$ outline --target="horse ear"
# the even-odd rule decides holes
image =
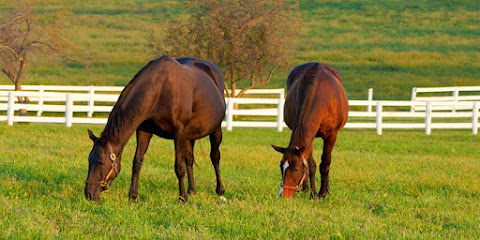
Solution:
[[[303,151],[304,151],[305,147],[305,146],[300,147],[300,148],[296,146],[294,150],[294,154],[298,156],[300,156]]]
[[[273,145],[271,145],[273,149],[274,148],[277,152],[284,153],[285,153],[286,148],[281,147]]]
[[[98,139],[93,133],[90,129],[87,129],[88,133],[90,139],[94,142]]]

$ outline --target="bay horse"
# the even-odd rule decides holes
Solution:
[[[101,192],[107,189],[112,180],[119,175],[121,158],[124,147],[135,131],[137,143],[133,164],[129,198],[134,202],[138,195],[138,180],[143,160],[153,134],[166,139],[173,139],[175,147],[175,171],[179,185],[179,198],[181,202],[187,202],[187,194],[195,194],[193,171],[194,158],[193,154],[195,140],[209,135],[211,147],[210,158],[215,170],[217,183],[215,192],[224,200],[224,188],[221,180],[219,167],[220,155],[219,147],[222,140],[221,122],[224,118],[225,112],[224,86],[222,74],[214,64],[203,59],[188,57],[174,59],[168,56],[163,56],[150,62],[138,72],[121,93],[109,116],[105,128],[98,139],[89,129],[88,135],[93,142],[93,147],[88,157],[89,167],[84,193],[87,199],[97,201]],[[188,193],[185,192],[184,179],[186,171],[188,178]]]
[[[346,123],[348,116],[348,102],[345,90],[342,85],[339,73],[336,69],[329,65],[315,62],[311,62],[295,67],[288,76],[287,83],[287,93],[284,111],[284,118],[287,125],[292,131],[289,145],[285,148],[272,145],[275,150],[283,154],[280,164],[282,179],[278,197],[293,197],[296,192],[301,190],[308,191],[308,184],[305,180],[309,177],[312,197],[324,198],[330,192],[329,185],[329,173],[331,161],[331,153],[335,144],[338,132]],[[317,194],[315,183],[316,162],[313,158],[313,142],[316,137],[324,139],[323,151],[320,164],[321,186],[319,194]]]

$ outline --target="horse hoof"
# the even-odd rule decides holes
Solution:
[[[188,193],[188,195],[195,195],[196,193],[196,191],[194,190],[190,190],[186,193]]]
[[[179,196],[179,202],[182,204],[187,202],[187,198],[182,196]]]
[[[219,199],[225,202],[228,200],[226,199],[223,195],[219,197]]]

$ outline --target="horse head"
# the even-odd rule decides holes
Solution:
[[[120,158],[113,151],[113,146],[102,138],[98,138],[88,129],[89,138],[93,141],[93,147],[89,155],[88,161],[89,163],[89,168],[85,187],[84,192],[85,196],[88,200],[97,201],[99,200],[99,196],[101,192],[108,189],[109,185],[113,179],[117,176],[120,171]]]
[[[282,176],[282,180],[280,186],[280,190],[277,197],[293,197],[296,191],[302,191],[303,182],[307,179],[308,175],[308,164],[304,154],[305,146],[301,147],[285,148],[277,146],[271,145],[275,150],[283,154],[282,160],[280,162],[280,168]]]

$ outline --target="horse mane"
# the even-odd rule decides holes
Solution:
[[[297,95],[297,106],[301,106],[300,111],[297,112],[296,120],[292,135],[292,142],[296,144],[301,140],[304,139],[307,132],[305,128],[307,124],[305,121],[308,116],[309,112],[313,103],[313,97],[315,89],[316,84],[316,80],[318,73],[319,63],[311,63],[305,68],[297,81],[300,81],[298,90]],[[296,147],[302,147],[301,145]]]
[[[124,111],[122,107],[118,104],[116,104],[110,114],[109,113],[108,121],[103,132],[102,132],[101,136],[110,140],[118,139],[120,132],[120,130],[125,128],[128,122],[127,119],[129,119],[134,116],[129,116],[132,114],[128,114],[132,111]]]

